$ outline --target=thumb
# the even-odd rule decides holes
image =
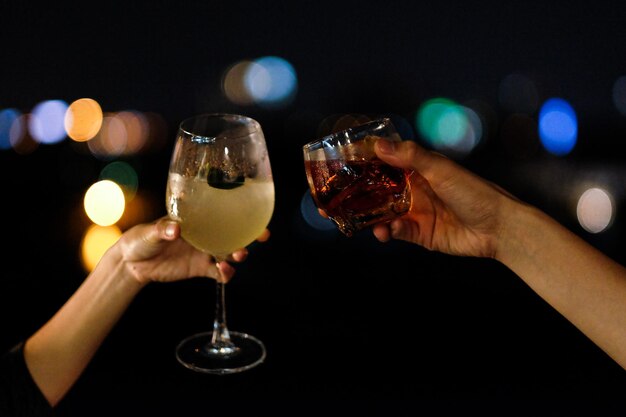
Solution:
[[[401,141],[391,141],[384,139],[378,139],[375,144],[375,152],[380,159],[394,166],[423,173],[427,171],[435,155],[417,144],[413,141],[409,140]]]
[[[142,233],[142,240],[151,245],[157,245],[162,243],[165,241],[171,241],[177,239],[180,235],[180,225],[176,222],[166,217],[162,217],[152,224],[148,225],[142,225],[143,230],[139,233]]]

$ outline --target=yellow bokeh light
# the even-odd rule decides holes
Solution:
[[[125,199],[123,191],[119,185],[110,180],[103,180],[95,183],[89,188],[85,194],[84,201],[84,206],[87,216],[95,223],[101,226],[108,226],[117,222],[123,214],[125,209]]]
[[[84,268],[89,272],[93,270],[105,252],[118,240],[122,233],[120,229],[115,225],[107,226],[92,225],[85,233],[81,246],[81,260]]]
[[[83,142],[92,139],[98,132],[102,126],[103,118],[103,113],[100,105],[95,100],[88,98],[82,98],[71,103],[66,112],[65,117],[65,129],[68,136],[72,139],[78,142]]]

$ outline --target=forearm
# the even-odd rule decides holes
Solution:
[[[24,353],[27,365],[35,381],[48,401],[54,406],[61,400],[81,374],[105,338],[119,319],[142,286],[126,272],[119,256],[109,256],[90,274],[79,288],[54,316],[26,342]]]
[[[505,222],[496,258],[508,267],[525,281],[528,285],[617,362],[626,370],[626,269],[545,214],[534,208],[521,205],[521,211],[518,206],[510,212],[516,215]]]

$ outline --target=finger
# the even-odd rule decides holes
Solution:
[[[270,230],[266,228],[262,233],[256,240],[260,242],[266,242],[270,237]]]
[[[318,207],[318,213],[323,217],[327,219],[328,219],[328,216],[326,212],[322,209],[319,209]]]
[[[227,258],[230,261],[241,262],[245,260],[248,256],[249,252],[247,248],[241,248],[231,253]],[[270,232],[269,229],[265,229],[261,234],[256,240],[256,241],[260,242],[264,242],[268,240],[270,236]]]
[[[177,239],[180,235],[181,231],[179,223],[167,217],[163,217],[156,222],[156,226],[157,234],[156,238],[162,240],[173,240]],[[148,237],[147,239],[149,242],[150,240]],[[153,243],[157,243],[155,240]]]
[[[235,268],[225,261],[223,261],[216,264],[219,271],[218,272],[216,280],[220,282],[226,283],[230,281],[233,276],[235,272]]]
[[[177,239],[180,235],[180,227],[178,223],[167,218],[162,218],[150,224],[141,224],[135,226],[127,232],[125,237],[128,242],[143,242],[150,246],[157,246],[166,241],[171,241]],[[127,237],[132,235],[138,239]]]
[[[427,169],[431,162],[434,156],[433,154],[412,141],[391,141],[383,139],[376,141],[375,150],[379,158],[388,163],[395,166],[406,169],[412,169],[421,172]]]
[[[247,248],[242,248],[231,253],[227,258],[229,261],[240,262],[244,261],[247,257],[249,252]]]
[[[376,238],[381,242],[387,242],[392,239],[391,238],[391,233],[388,224],[375,224],[372,228],[373,233]]]

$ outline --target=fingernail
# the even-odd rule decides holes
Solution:
[[[169,223],[166,227],[165,231],[165,235],[169,237],[171,237],[175,235],[176,226],[175,223]]]
[[[394,151],[395,145],[392,141],[384,140],[386,139],[381,139],[376,142],[376,146],[377,145],[379,150],[383,153],[391,153]]]

